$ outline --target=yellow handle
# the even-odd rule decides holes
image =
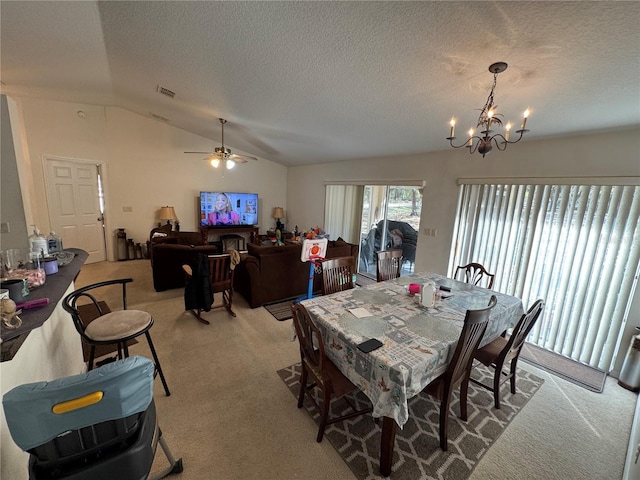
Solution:
[[[61,414],[65,413],[89,406],[100,402],[103,397],[103,391],[97,391],[81,397],[54,405],[52,411],[56,414]]]

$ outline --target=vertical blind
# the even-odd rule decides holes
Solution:
[[[461,185],[454,235],[449,264],[449,276],[453,275],[456,266],[478,261],[496,275],[495,290],[521,298],[526,308],[538,298],[546,300],[545,310],[527,339],[535,344],[589,365],[610,371],[624,321],[624,315],[634,289],[639,266],[640,250],[640,186],[531,185],[475,185]]]

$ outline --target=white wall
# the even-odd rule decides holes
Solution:
[[[33,218],[43,232],[50,230],[42,157],[49,156],[91,160],[104,164],[108,253],[110,261],[115,258],[113,250],[113,234],[117,228],[126,228],[127,236],[138,242],[146,242],[151,228],[159,221],[157,216],[161,206],[168,205],[174,206],[183,231],[197,230],[198,207],[197,200],[200,191],[224,191],[255,192],[259,194],[260,227],[263,231],[273,226],[272,207],[286,205],[286,167],[263,159],[238,166],[232,170],[214,169],[197,155],[183,154],[188,150],[209,150],[219,144],[164,123],[115,107],[104,107],[24,98],[18,100],[24,116],[24,134],[27,140],[32,172],[31,179],[37,207]],[[84,119],[78,116],[79,109],[85,113]],[[125,212],[123,207],[131,207],[132,212]]]
[[[27,235],[27,225],[24,208],[21,199],[22,195],[18,172],[7,97],[0,94],[0,128],[1,132],[0,143],[0,170],[1,174],[0,197],[0,221],[9,231],[4,233],[0,232],[0,245],[3,250],[14,248],[28,248]]]
[[[526,139],[521,143],[509,146],[505,152],[494,151],[484,158],[480,154],[469,155],[465,149],[453,149],[422,155],[365,159],[321,165],[289,167],[287,192],[288,223],[306,227],[324,224],[324,188],[327,183],[362,182],[371,181],[376,183],[401,184],[403,180],[425,181],[416,265],[416,269],[446,274],[457,203],[459,178],[515,177],[532,179],[536,177],[573,177],[640,176],[640,127],[621,131],[535,141]],[[424,236],[424,228],[437,228],[437,237]]]

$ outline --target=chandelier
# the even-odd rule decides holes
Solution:
[[[501,114],[496,113],[497,106],[494,103],[494,91],[496,86],[498,74],[505,71],[508,65],[504,62],[498,62],[489,66],[489,71],[494,74],[493,84],[485,104],[480,113],[476,127],[480,135],[474,135],[474,130],[473,128],[468,131],[468,138],[460,145],[454,145],[453,141],[456,139],[455,132],[456,119],[451,117],[450,124],[450,136],[446,138],[448,139],[452,148],[468,148],[471,154],[478,151],[483,157],[492,150],[494,144],[500,151],[504,151],[508,144],[516,143],[520,141],[525,133],[530,131],[526,129],[526,123],[530,112],[527,108],[523,114],[523,120],[520,129],[514,132],[519,136],[514,140],[510,140],[510,132],[513,125],[509,121],[504,127],[504,134],[498,133],[493,134],[492,127],[497,125],[502,126]]]

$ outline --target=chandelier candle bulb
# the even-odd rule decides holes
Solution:
[[[521,128],[521,130],[525,130],[527,119],[530,113],[529,109],[526,109],[523,114],[523,120]]]
[[[510,122],[509,121],[505,126],[506,133],[505,134],[505,141],[507,141],[509,140],[510,130],[512,127],[512,126]]]
[[[473,142],[473,138],[474,130],[472,129],[471,128],[468,132],[469,137],[468,146],[468,147],[472,147]]]
[[[450,121],[450,127],[451,125],[450,132],[450,138],[454,138],[455,127],[456,121],[454,117],[452,117]]]

